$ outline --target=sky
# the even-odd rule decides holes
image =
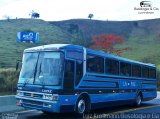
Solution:
[[[140,2],[145,0],[0,0],[0,19],[5,19],[6,17],[4,16],[8,16],[11,18],[15,19],[16,17],[19,18],[30,18],[29,13],[33,10],[38,13],[40,14],[40,19],[42,19],[46,21],[56,21],[72,19],[86,19],[88,18],[88,14],[92,13],[94,15],[93,19],[100,20],[106,20],[127,21],[136,20],[149,19],[160,18],[160,0],[148,0],[152,6],[152,10],[145,10],[143,10],[148,8],[150,9],[150,7],[142,7],[140,6]],[[144,9],[142,10],[136,10],[135,9],[142,8]]]

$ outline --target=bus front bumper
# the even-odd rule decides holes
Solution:
[[[31,98],[19,96],[16,96],[17,101],[16,104],[18,106],[24,107],[25,108],[34,109],[42,111],[55,112],[57,113],[60,112],[60,103],[59,105],[58,101],[52,101],[40,99]]]

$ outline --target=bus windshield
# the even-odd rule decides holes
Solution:
[[[60,86],[62,83],[62,70],[63,64],[62,59],[63,61],[63,57],[62,53],[58,52],[31,52],[27,53],[24,53],[23,58],[23,62],[18,83],[42,85],[53,85]]]

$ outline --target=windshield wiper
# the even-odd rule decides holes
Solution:
[[[43,73],[41,68],[42,64],[42,62],[41,62],[39,67],[38,80],[40,80],[40,81],[42,85],[42,89],[44,89],[45,83],[44,82],[44,78],[41,80],[39,79],[41,72],[43,77]]]
[[[39,58],[40,53],[38,53],[38,55],[35,68],[34,73],[34,79],[33,84],[34,84],[36,76],[37,71],[37,67]]]
[[[28,79],[24,82],[23,87],[27,86],[25,85],[28,84],[30,80],[31,79]]]

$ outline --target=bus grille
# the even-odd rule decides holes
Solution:
[[[43,95],[41,94],[39,94],[26,92],[24,94],[25,97],[30,97],[35,98],[42,99]]]
[[[25,107],[32,108],[41,109],[43,106],[43,102],[30,100],[23,99],[22,102],[23,100],[23,106]]]

